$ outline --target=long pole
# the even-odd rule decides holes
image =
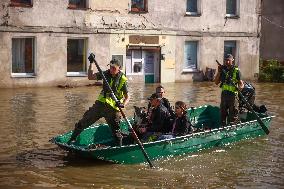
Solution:
[[[229,80],[232,85],[237,89],[238,93],[240,96],[242,101],[245,103],[248,108],[253,114],[256,118],[258,122],[262,128],[264,132],[268,135],[270,131],[268,129],[260,118],[253,109],[249,102],[247,101],[239,89],[233,82],[231,77],[229,77]],[[225,75],[226,73],[224,69],[223,69],[221,64],[220,64],[218,60],[216,60],[217,64],[222,68],[222,71]]]
[[[128,126],[132,132],[132,135],[138,144],[145,158],[149,164],[152,169],[154,167],[148,155],[145,150],[143,145],[139,139],[135,131],[131,125],[131,124],[127,118],[126,117],[121,107],[118,107],[120,112],[122,115],[124,119],[127,123]],[[111,96],[116,103],[118,104],[119,102],[117,98],[111,88],[108,82],[105,77],[104,73],[103,72],[99,66],[95,59],[95,55],[92,53],[91,52],[90,57],[91,55],[97,68],[102,77],[104,82],[107,86],[107,87],[111,94]]]

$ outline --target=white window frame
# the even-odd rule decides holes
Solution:
[[[13,52],[12,52],[13,50],[11,52],[11,69],[10,67],[11,73],[11,77],[18,78],[32,78],[36,77],[36,37],[34,36],[15,36],[17,37],[12,37],[12,39],[20,39],[32,38],[33,40],[33,60],[34,72],[32,73],[13,73],[13,65],[12,58],[13,60],[12,56]],[[11,42],[13,41],[11,39]],[[12,43],[11,44],[12,47],[12,44]],[[13,47],[10,48],[12,49],[12,48]]]
[[[186,15],[191,16],[196,16],[201,15],[201,1],[203,0],[196,0],[197,2],[197,12],[191,12],[187,11],[187,0],[186,1]]]
[[[227,14],[227,0],[226,1],[226,7],[225,5],[226,9],[226,17],[229,18],[238,18],[240,14],[240,0],[235,0],[236,2],[236,13],[234,14]]]
[[[196,42],[197,44],[196,59],[197,57],[196,64],[196,68],[186,68],[185,65],[185,57],[186,59],[185,54],[185,48],[183,54],[184,54],[183,63],[183,68],[182,72],[198,72],[198,67],[199,63],[198,65],[199,59],[199,51],[200,41],[196,40],[188,40],[184,42],[184,49],[185,47],[186,42]]]
[[[66,76],[69,77],[84,77],[88,76],[87,72],[88,66],[87,55],[88,57],[88,38],[84,37],[78,37],[74,38],[67,38],[66,44],[67,42],[66,49],[66,53],[67,53],[67,51],[68,39],[75,40],[73,39],[77,40],[76,39],[80,40],[81,39],[85,40],[85,53],[86,59],[85,57],[86,71],[84,72],[79,71],[77,72],[69,72],[66,70]],[[66,54],[66,68],[67,70],[68,63],[67,56],[68,54]]]

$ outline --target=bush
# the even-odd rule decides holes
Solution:
[[[284,68],[279,61],[275,60],[271,60],[263,61],[261,59],[260,64],[260,71],[258,80],[264,82],[284,82]]]

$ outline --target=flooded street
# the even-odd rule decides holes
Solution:
[[[0,188],[105,188],[227,188],[284,188],[284,84],[278,84],[256,83],[256,105],[265,104],[270,113],[276,116],[272,121],[270,134],[264,137],[243,141],[223,147],[216,148],[191,154],[154,161],[155,169],[150,169],[147,164],[129,165],[121,165],[67,156],[67,153],[48,141],[53,137],[73,129],[75,122],[82,116],[86,109],[94,103],[102,87],[82,87],[66,89],[56,88],[0,89]],[[197,106],[205,104],[220,105],[220,89],[215,84],[207,82],[200,83],[178,83],[164,84],[166,91],[165,95],[173,106],[175,101],[182,100],[189,106]],[[140,106],[146,106],[148,96],[155,91],[156,85],[129,84],[131,99],[125,111],[127,116],[133,116],[133,105]]]

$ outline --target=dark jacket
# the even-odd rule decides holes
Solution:
[[[192,126],[186,115],[185,115],[181,117],[177,117],[174,119],[171,131],[174,136],[180,136],[188,134],[186,133],[191,133],[192,131]]]
[[[169,112],[165,106],[161,103],[158,107],[153,109],[152,111],[151,118],[151,123],[149,127],[147,128],[147,132],[160,132],[164,133],[168,132],[168,130],[170,123],[170,116]]]
[[[161,100],[161,104],[163,104],[167,109],[171,117],[174,117],[175,115],[175,113],[170,105],[170,103],[168,99],[163,97]],[[151,107],[151,103],[148,103],[148,113],[150,108]]]

